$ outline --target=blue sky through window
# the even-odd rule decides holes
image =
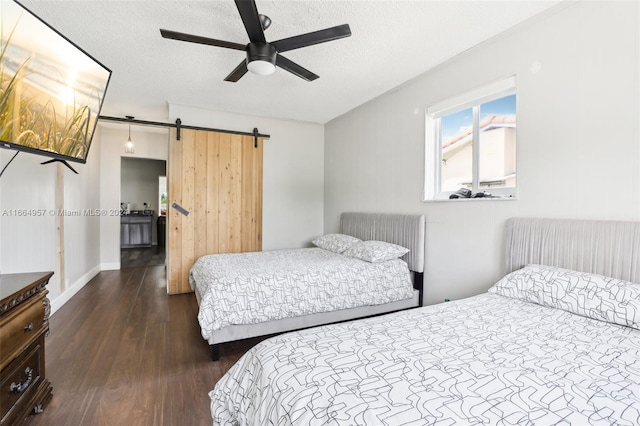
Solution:
[[[441,137],[442,143],[472,127],[472,108],[468,108],[441,118]],[[507,96],[482,104],[480,111],[480,123],[487,115],[510,116],[516,116],[516,94]]]

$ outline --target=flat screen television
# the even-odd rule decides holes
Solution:
[[[56,160],[85,163],[111,75],[111,71],[87,53],[16,1],[0,0],[0,147],[13,149],[51,157]]]

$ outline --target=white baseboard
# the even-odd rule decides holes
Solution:
[[[110,263],[104,263],[100,264],[100,270],[104,271],[109,270],[120,270],[121,268],[121,263],[119,262],[114,262]]]
[[[51,306],[51,315],[52,315],[67,302],[81,289],[92,279],[101,271],[101,267],[102,266],[98,265],[77,280],[73,285],[68,288],[61,294],[52,301]]]

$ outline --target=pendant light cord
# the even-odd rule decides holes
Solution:
[[[128,116],[125,116],[128,121],[129,125],[128,143],[129,142],[131,142],[131,123],[135,117],[127,115]]]

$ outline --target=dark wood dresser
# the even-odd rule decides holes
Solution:
[[[40,413],[52,397],[52,386],[45,376],[45,335],[48,331],[50,308],[46,286],[53,272],[38,272],[36,273],[4,274],[0,276],[0,425],[20,425],[31,413]]]

